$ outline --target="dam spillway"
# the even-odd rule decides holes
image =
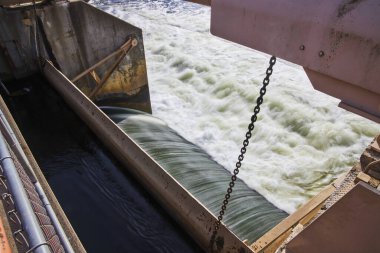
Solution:
[[[7,98],[7,102],[42,168],[44,173],[83,243],[89,252],[105,252],[114,248],[113,252],[126,251],[131,252],[132,247],[137,252],[167,252],[176,252],[179,248],[181,252],[202,252],[190,238],[180,230],[168,216],[115,160],[111,154],[104,149],[97,139],[84,125],[74,112],[69,109],[61,98],[47,85],[45,80],[38,75],[12,86],[17,87],[16,96]],[[221,166],[215,162],[200,148],[184,139],[158,119],[152,116],[136,111],[113,107],[101,108],[128,134],[204,205],[216,215],[229,178],[229,173]],[[275,207],[256,192],[247,187],[243,182],[238,181],[224,223],[242,240],[247,239],[252,243],[288,215]]]
[[[104,107],[103,110],[130,136],[182,185],[215,215],[217,215],[227,187],[230,180],[230,173],[224,168],[212,159],[207,153],[197,146],[186,140],[172,129],[167,126],[163,121],[148,114],[130,110],[114,107]],[[257,192],[251,189],[242,181],[238,179],[231,198],[229,201],[229,205],[224,222],[228,228],[232,230],[241,240],[255,241],[285,218],[287,214],[273,205]]]
[[[0,108],[3,113],[1,135],[5,134],[2,160],[12,172],[12,159],[22,161],[31,183],[17,186],[2,195],[4,204],[12,199],[11,193],[36,188],[31,194],[39,197],[50,212],[55,208],[59,225],[55,226],[62,242],[70,240],[75,252],[86,252],[45,178],[54,185],[56,193],[88,250],[94,252],[192,252],[233,253],[291,251],[306,237],[313,243],[298,252],[319,251],[325,244],[330,249],[338,244],[330,242],[337,236],[356,240],[342,240],[344,249],[331,250],[335,252],[380,252],[373,249],[362,250],[374,246],[376,232],[376,221],[363,222],[360,218],[376,217],[376,200],[365,206],[366,212],[374,211],[374,215],[360,216],[363,211],[356,209],[355,222],[347,218],[357,203],[349,204],[327,223],[327,227],[320,226],[309,238],[306,231],[311,231],[316,216],[328,220],[329,214],[336,206],[331,199],[360,179],[367,192],[377,193],[379,180],[374,183],[371,176],[376,176],[372,154],[363,153],[360,162],[344,178],[331,183],[334,177],[354,161],[356,152],[377,130],[365,127],[363,123],[342,113],[337,113],[318,96],[305,96],[298,87],[304,78],[297,78],[298,69],[284,62],[276,64],[282,76],[272,80],[267,100],[251,142],[256,145],[244,161],[239,180],[230,200],[227,194],[218,219],[218,211],[229,181],[233,152],[241,142],[239,131],[247,126],[242,121],[247,118],[255,98],[259,105],[273,69],[271,63],[258,98],[256,88],[261,80],[264,55],[252,58],[246,48],[232,46],[212,38],[208,24],[210,11],[183,5],[183,1],[175,0],[113,1],[62,1],[0,0],[0,88],[45,172],[44,176],[2,98]],[[327,28],[319,56],[297,42],[287,53],[299,55],[301,49],[305,61],[297,59],[294,63],[301,64],[315,87],[314,74],[326,74],[325,69],[314,69],[310,76],[310,53],[319,60],[328,59],[341,65],[352,66],[336,59],[346,58],[352,50],[330,54],[325,46],[335,39]],[[31,243],[24,237],[28,249],[20,252],[41,251],[56,244],[33,237],[51,230],[38,231],[51,224],[41,219],[31,227],[36,230],[28,232],[33,217],[40,214],[29,196],[33,211],[11,231],[1,226],[14,240],[26,230]],[[349,20],[348,24],[375,24],[375,0],[362,5],[355,21]],[[257,8],[248,11],[245,6],[225,0],[221,9],[213,4],[211,32],[223,38],[232,39],[215,32],[215,10],[231,12],[229,4],[237,6],[243,14],[263,13]],[[21,205],[30,201],[22,193],[13,210],[10,204],[6,221],[14,222]],[[267,51],[253,44],[242,44],[268,53],[289,45],[286,31],[283,42]],[[231,31],[222,24],[226,21],[223,13],[219,19],[222,31],[248,35],[240,25]],[[339,65],[337,77],[328,70],[326,77],[334,77],[331,87],[349,79],[344,79]],[[378,107],[376,99],[364,99],[357,109],[370,104],[371,110]],[[272,14],[273,8],[269,3],[267,16],[285,18],[282,11]],[[365,150],[379,150],[380,141],[378,137]],[[299,209],[295,209],[327,184],[326,188]],[[353,104],[343,96],[341,106],[349,110]],[[147,39],[148,66],[145,61],[143,34]],[[339,89],[343,94],[355,97],[356,92]],[[141,110],[163,119],[164,123],[157,118],[131,109]],[[376,64],[372,64],[363,71],[370,74]],[[228,200],[227,216],[220,222]],[[363,223],[367,232],[356,233]],[[19,176],[13,174],[4,179],[11,181]],[[0,181],[6,191],[7,185],[1,174]],[[152,86],[148,84],[147,65],[149,69]],[[50,92],[47,83],[55,88],[56,94]],[[369,45],[377,34],[366,33],[371,39]],[[5,152],[17,151],[19,158]],[[358,195],[353,200],[368,201]],[[286,242],[305,228],[293,241]],[[351,40],[351,29],[344,40]],[[279,26],[290,23],[287,17]],[[294,61],[274,52],[275,56]],[[47,193],[37,191],[41,185]],[[332,224],[341,229],[333,232]],[[36,77],[39,72],[46,80]],[[144,27],[144,32],[133,24]],[[359,52],[365,52],[365,47],[360,47]],[[286,218],[287,214],[281,209],[293,214]],[[357,239],[365,240],[362,246]],[[365,87],[367,81],[357,87]],[[265,17],[263,27],[268,23]]]

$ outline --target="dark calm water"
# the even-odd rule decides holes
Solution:
[[[23,133],[58,200],[88,252],[110,253],[127,252],[202,252],[196,245],[194,241],[177,226],[165,212],[138,184],[101,144],[91,132],[57,95],[40,76],[34,76],[17,83],[18,88],[26,88],[15,97],[4,97],[18,124]]]

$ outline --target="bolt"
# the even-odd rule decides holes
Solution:
[[[132,41],[132,45],[133,47],[137,46],[138,42],[137,39],[133,39]]]
[[[302,51],[305,50],[305,46],[304,45],[300,45],[299,49]]]
[[[321,50],[319,53],[319,56],[322,57],[325,55],[324,51]]]

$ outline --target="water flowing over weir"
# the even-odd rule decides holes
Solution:
[[[210,8],[180,0],[90,0],[93,5],[139,27],[143,30],[150,93],[153,114],[163,120],[172,128],[187,139],[204,149],[214,159],[228,170],[232,171],[252,112],[269,58],[261,53],[220,39],[210,34]],[[281,209],[291,213],[349,169],[359,159],[359,155],[365,147],[380,130],[379,126],[356,115],[337,108],[338,100],[315,91],[301,67],[279,59],[275,66],[270,85],[252,139],[254,148],[249,148],[244,161],[244,168],[239,175],[249,187],[256,190]]]
[[[132,110],[114,107],[102,107],[103,111],[127,133],[131,137],[154,159],[170,174],[215,215],[218,213],[231,176],[229,172],[211,158],[207,153],[197,146],[187,141],[172,129],[159,119],[147,114]],[[250,242],[254,242],[266,232],[276,225],[288,215],[273,205],[257,192],[249,188],[245,183],[238,178],[223,221],[242,241],[246,239]]]
[[[193,240],[178,227],[166,213],[126,171],[104,147],[84,124],[56,93],[49,86],[44,79],[39,76],[35,76],[11,85],[20,87],[11,97],[4,96],[5,100],[51,187],[80,239],[88,252],[110,252],[114,253],[123,252],[202,252]]]
[[[51,186],[78,235],[89,252],[201,252],[194,242],[177,227],[161,208],[157,206],[145,192],[122,168],[103,147],[89,130],[40,76],[35,76],[11,86],[20,86],[18,91],[6,100]],[[230,178],[229,172],[216,162],[200,148],[182,137],[160,120],[148,114],[122,108],[105,107],[101,108],[156,161],[214,214],[218,212]],[[285,212],[277,208],[238,179],[223,222],[241,239],[253,242],[287,216]]]

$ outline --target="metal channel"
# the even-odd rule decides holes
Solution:
[[[109,149],[130,171],[176,220],[194,239],[205,251],[210,252],[209,244],[213,226],[217,218],[208,210],[185,189],[144,151],[124,132],[113,122],[91,101],[64,75],[59,71],[47,60],[43,67],[43,73],[52,86],[60,93],[68,104]],[[249,247],[245,244],[222,224],[217,236],[217,245],[213,252],[237,253],[252,252]]]

